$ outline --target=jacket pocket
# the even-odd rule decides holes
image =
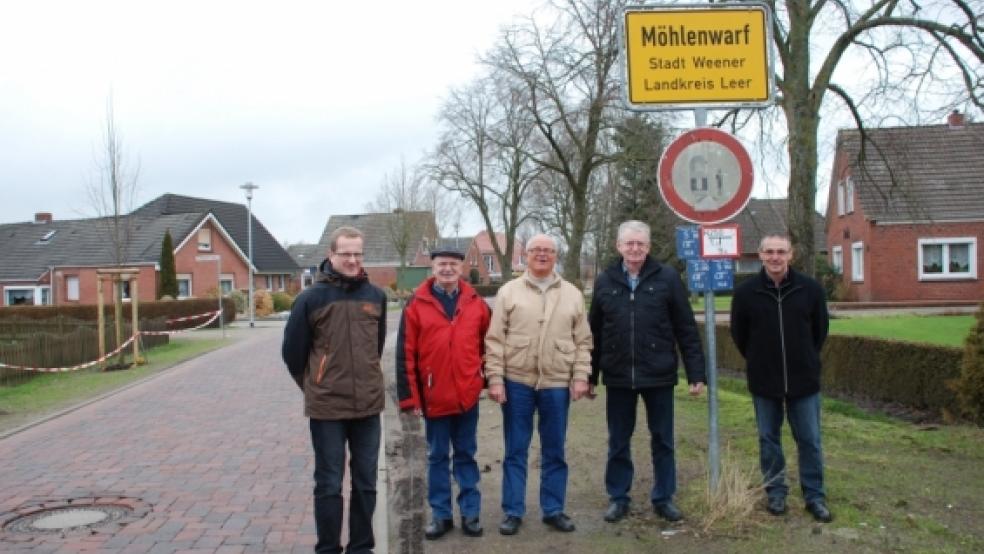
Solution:
[[[566,372],[570,372],[574,366],[576,348],[573,341],[561,339],[555,340],[554,359],[554,364],[557,369]]]
[[[504,360],[506,368],[517,369],[521,369],[526,367],[528,358],[528,353],[530,346],[531,338],[521,335],[515,335],[511,334],[506,337],[504,352]]]

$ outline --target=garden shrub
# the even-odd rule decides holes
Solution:
[[[274,311],[274,306],[272,296],[270,292],[264,289],[255,291],[254,296],[254,313],[256,317],[263,317],[271,315]]]
[[[959,402],[959,413],[980,425],[984,425],[984,302],[976,313],[977,323],[970,331],[965,341],[963,352],[960,376],[950,383],[950,388],[955,391]]]
[[[273,310],[276,312],[282,312],[290,310],[294,299],[295,298],[288,293],[284,292],[275,292],[272,294]]]
[[[475,285],[479,284],[480,280],[480,273],[478,268],[472,267],[469,271],[469,282],[471,285]]]
[[[473,285],[473,287],[476,291],[479,296],[484,297],[495,297],[499,289],[503,283],[495,283],[497,284],[477,285]]]

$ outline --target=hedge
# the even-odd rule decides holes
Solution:
[[[0,307],[0,320],[18,318],[24,320],[44,320],[55,319],[59,316],[92,322],[97,319],[97,305],[60,305],[58,306],[14,306]],[[215,310],[217,302],[213,297],[176,300],[146,301],[139,303],[138,310],[140,319],[164,318],[168,319],[196,315]],[[224,321],[228,324],[235,320],[236,308],[234,300],[230,298],[223,298]],[[104,313],[108,320],[113,317],[114,307],[108,303],[104,308]],[[128,302],[124,307],[124,319],[130,320],[131,308]],[[212,326],[218,327],[218,319]]]
[[[833,396],[859,397],[882,402],[894,402],[921,410],[929,410],[941,415],[959,413],[957,396],[946,383],[960,375],[962,351],[958,348],[857,336],[830,335],[821,353],[822,369],[821,379],[824,393]],[[728,326],[719,324],[716,329],[717,366],[744,372],[746,362],[732,342]],[[700,323],[702,341],[705,327]]]

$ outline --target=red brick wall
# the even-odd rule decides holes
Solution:
[[[981,300],[984,296],[984,257],[980,238],[984,236],[984,222],[935,224],[873,224],[866,219],[855,190],[854,213],[837,215],[836,186],[846,172],[846,166],[839,155],[832,177],[828,202],[826,238],[828,259],[832,260],[834,246],[841,246],[843,253],[843,283],[849,297],[843,300],[866,301],[936,300]],[[972,280],[920,281],[918,263],[919,238],[978,237],[976,257],[978,277]],[[851,250],[852,243],[864,242],[863,259],[863,282],[852,282],[853,272]]]
[[[397,268],[392,266],[386,267],[367,267],[365,268],[371,283],[381,288],[389,288],[397,282]]]
[[[214,291],[218,285],[217,266],[216,261],[196,261],[195,256],[217,254],[221,257],[221,272],[225,275],[232,275],[234,288],[242,290],[248,289],[248,283],[249,273],[247,264],[229,244],[210,220],[204,225],[211,229],[211,249],[207,251],[198,250],[197,231],[175,254],[175,266],[177,274],[192,274],[191,295],[195,297],[206,296],[209,291]]]
[[[55,305],[97,304],[97,274],[95,268],[60,267],[55,270],[55,277],[52,289]],[[157,284],[157,272],[153,266],[138,266],[139,272],[137,278],[137,296],[141,302],[156,300]],[[67,277],[79,276],[79,301],[74,301],[67,300]],[[103,300],[107,305],[113,303],[114,299],[110,277],[104,277],[103,288]]]

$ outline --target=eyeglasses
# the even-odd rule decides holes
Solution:
[[[788,254],[790,250],[782,249],[766,249],[764,250],[760,250],[760,253],[765,254],[763,255],[771,256],[775,255],[784,256]]]
[[[345,259],[349,258],[354,259],[360,259],[364,256],[362,252],[336,252],[332,255]]]
[[[527,252],[536,255],[552,255],[556,253],[556,250],[552,248],[545,248],[538,247],[534,248],[527,249]]]

